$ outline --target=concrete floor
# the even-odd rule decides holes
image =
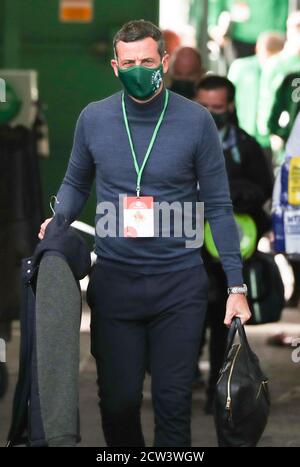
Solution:
[[[286,331],[288,335],[300,338],[300,309],[286,309],[281,322],[276,324],[247,327],[247,332],[250,343],[260,359],[262,366],[269,377],[272,397],[272,407],[269,422],[259,445],[275,447],[283,446],[288,447],[300,447],[300,363],[292,363],[292,352],[296,347],[273,347],[265,344],[267,337],[279,331]],[[89,316],[86,310],[83,315],[81,338],[80,391],[81,419],[81,429],[82,441],[79,446],[105,446],[97,404],[94,361],[89,352]],[[204,415],[203,410],[205,396],[203,387],[195,387],[193,393],[192,422],[192,444],[196,447],[206,447],[217,446],[213,421],[211,416]],[[7,359],[10,376],[10,382],[9,389],[6,395],[0,402],[0,446],[4,446],[10,422],[12,399],[16,381],[18,368],[19,334],[19,329],[16,323],[13,332],[13,339],[7,348]],[[144,399],[142,411],[142,422],[147,446],[152,446],[154,425],[150,389],[150,378],[147,374],[144,386]],[[205,355],[201,365],[205,377],[207,374],[208,364]]]

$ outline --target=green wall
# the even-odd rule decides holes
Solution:
[[[45,212],[47,216],[51,213],[49,206],[49,196],[55,194],[62,180],[70,154],[75,123],[81,109],[91,101],[98,100],[115,92],[120,88],[119,82],[113,75],[109,62],[112,54],[111,43],[113,35],[125,21],[143,18],[158,23],[159,0],[95,0],[94,22],[88,24],[60,23],[58,18],[59,0],[0,0],[0,67],[34,69],[39,72],[39,82],[40,98],[47,107],[46,116],[49,125],[50,147],[51,154],[49,159],[41,160]],[[93,193],[80,219],[93,223],[95,204],[95,197]]]

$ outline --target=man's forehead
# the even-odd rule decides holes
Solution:
[[[199,92],[205,93],[206,95],[215,96],[226,96],[227,94],[227,89],[224,87],[216,87],[218,88],[210,89],[201,88],[200,87]]]
[[[227,93],[226,88],[218,88],[210,90],[200,88],[198,91],[198,98],[203,99],[212,103],[219,103],[225,101],[227,101]]]
[[[154,55],[158,54],[158,45],[156,41],[151,38],[146,38],[144,39],[130,42],[126,42],[120,41],[116,44],[117,54],[122,57],[123,60],[126,55],[126,58],[147,58]]]

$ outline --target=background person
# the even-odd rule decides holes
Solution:
[[[195,94],[195,85],[200,80],[204,73],[204,71],[201,56],[197,49],[190,47],[181,47],[171,56],[169,77],[170,79],[169,89],[189,99],[193,99]]]
[[[235,111],[234,104],[235,90],[234,86],[227,78],[213,75],[206,75],[198,84],[196,90],[196,101],[207,108],[211,113],[216,123],[223,149],[234,211],[243,214],[250,214],[256,224],[258,233],[257,242],[265,232],[271,229],[270,219],[263,208],[264,204],[272,195],[273,178],[264,154],[258,143],[235,123]],[[226,307],[227,291],[226,277],[219,261],[214,259],[203,247],[203,258],[210,280],[210,289],[207,314],[206,325],[210,330],[209,348],[210,370],[207,388],[207,397],[204,410],[208,414],[212,413],[215,387],[224,358],[226,347],[228,330],[224,325],[222,316]],[[200,356],[204,341],[204,337],[200,347]]]

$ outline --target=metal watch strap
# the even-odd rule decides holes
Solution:
[[[240,286],[227,287],[229,288],[227,289],[228,295],[233,294],[242,294],[247,295],[247,286],[248,285],[244,284]]]

